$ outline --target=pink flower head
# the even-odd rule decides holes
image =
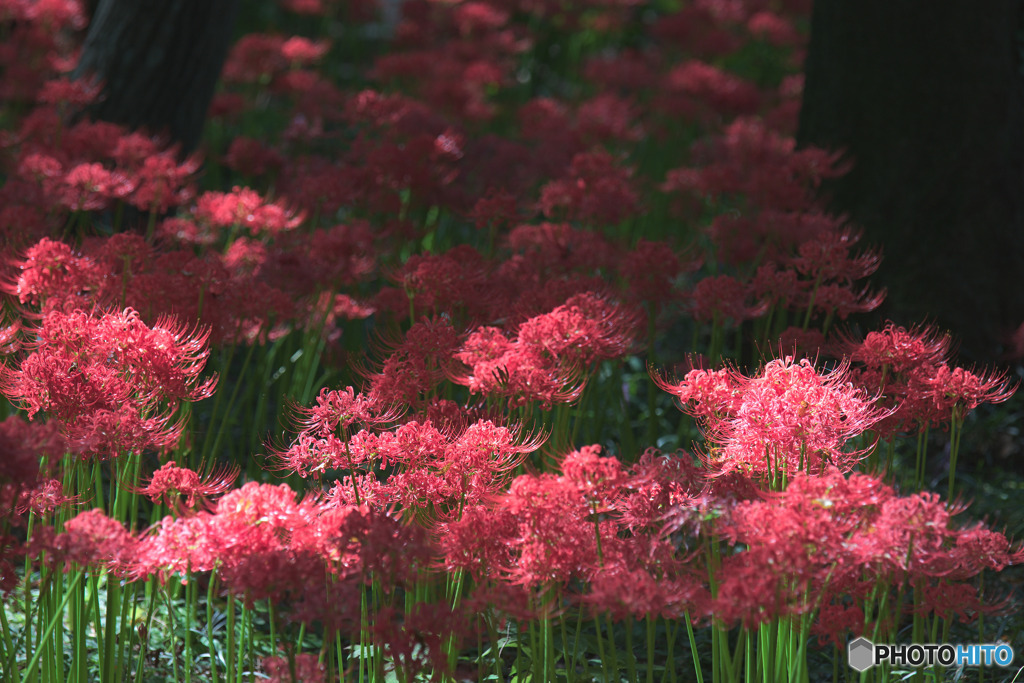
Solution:
[[[122,572],[134,560],[139,542],[119,521],[109,518],[99,508],[80,513],[66,522],[63,533],[57,535],[50,550],[56,560],[62,560],[69,566],[72,562],[82,567],[93,566],[111,566],[115,571]]]
[[[870,391],[880,390],[885,404],[892,407],[893,417],[885,422],[887,430],[911,431],[925,424],[946,424],[955,417],[960,419],[983,402],[998,403],[1007,399],[1015,392],[1016,384],[1010,381],[1005,372],[979,372],[950,366],[949,361],[952,351],[952,337],[931,327],[914,327],[907,329],[889,323],[881,330],[868,333],[862,342],[848,336],[841,337],[836,351],[846,355],[862,366],[857,372],[856,380]]]
[[[63,186],[60,201],[72,211],[93,211],[105,209],[114,200],[123,199],[134,190],[134,184],[125,176],[119,173],[109,171],[97,163],[83,163],[70,168],[63,179]]]
[[[606,91],[581,104],[576,113],[578,129],[581,137],[588,142],[601,143],[641,140],[644,129],[637,122],[640,117],[638,109],[633,101]]]
[[[652,379],[659,388],[676,397],[681,409],[688,414],[709,421],[719,421],[734,417],[742,405],[744,378],[732,369],[706,370],[697,368],[689,371],[681,382],[673,383],[652,371]]]
[[[254,236],[265,234],[275,235],[283,231],[291,230],[299,226],[305,218],[303,213],[296,214],[280,202],[267,202],[255,191],[249,188],[235,187],[231,193],[208,192],[198,197],[194,213],[196,219],[216,227],[225,228],[236,226],[246,227]]]
[[[669,108],[674,112],[712,122],[720,116],[732,117],[744,114],[753,114],[759,105],[761,97],[755,85],[710,64],[696,60],[690,60],[673,68],[666,80]]]
[[[920,368],[934,367],[948,359],[952,349],[952,339],[949,334],[929,326],[915,326],[907,329],[890,322],[881,330],[869,332],[861,342],[847,336],[841,338],[841,345],[838,350],[849,357],[852,362],[862,363],[871,370],[880,370],[890,374],[900,374]]]
[[[682,297],[682,292],[677,289],[677,280],[685,272],[692,272],[701,266],[700,259],[690,259],[684,262],[670,245],[664,242],[655,242],[641,239],[633,249],[625,255],[618,265],[619,272],[628,282],[631,300],[661,305]]]
[[[260,176],[280,169],[284,164],[285,160],[281,153],[256,139],[245,137],[236,137],[232,142],[224,158],[225,165],[239,173],[249,176]]]
[[[4,369],[3,392],[28,410],[30,417],[43,410],[59,421],[63,432],[82,454],[112,457],[125,450],[167,447],[176,440],[182,425],[170,422],[179,401],[198,401],[211,395],[217,378],[199,379],[208,354],[205,333],[190,334],[169,320],[159,320],[152,328],[144,324],[134,310],[127,309],[121,313],[107,313],[98,318],[79,311],[69,314],[53,311],[46,315],[37,331],[32,350],[17,370]]]
[[[340,432],[350,434],[352,426],[357,423],[367,426],[375,426],[392,422],[399,417],[400,412],[398,408],[379,404],[361,393],[357,394],[351,386],[341,390],[331,390],[324,388],[317,397],[315,406],[307,409],[301,409],[303,416],[301,424],[303,430],[321,436]]]
[[[620,490],[626,483],[626,474],[617,458],[601,456],[601,446],[593,445],[578,449],[566,455],[561,463],[561,469],[566,480],[573,482],[579,489],[584,498],[594,504],[607,505],[620,496]]]
[[[104,280],[104,270],[95,260],[78,253],[66,243],[44,238],[24,252],[25,258],[14,263],[20,272],[15,283],[4,288],[10,293],[17,296],[20,302],[36,305],[42,304],[46,308],[63,308],[64,302],[77,302],[84,298],[83,304],[92,303]]]
[[[695,320],[706,322],[716,320],[723,324],[727,319],[735,324],[764,315],[769,308],[764,301],[754,302],[751,287],[731,275],[719,275],[704,278],[697,283],[691,295],[691,312]]]
[[[459,351],[454,354],[454,359],[466,365],[467,371],[449,370],[449,376],[452,381],[469,387],[472,392],[505,396],[513,408],[536,400],[546,407],[556,403],[570,403],[578,398],[583,388],[583,382],[577,369],[560,364],[557,358],[543,352],[543,347],[509,340],[501,329],[490,327],[481,327],[471,333]]]
[[[631,180],[632,168],[615,165],[614,157],[603,151],[577,154],[573,157],[568,177],[551,181],[542,188],[539,207],[547,218],[559,216],[569,220],[576,220],[607,225],[616,225],[639,211],[639,198]]]
[[[377,405],[400,404],[414,404],[421,401],[422,396],[434,389],[443,379],[450,363],[450,358],[457,348],[457,333],[447,318],[443,317],[424,318],[410,327],[401,340],[383,344],[392,347],[379,373],[366,372],[371,384],[366,396]]]
[[[839,162],[840,154],[813,148],[796,149],[795,141],[768,128],[763,121],[753,117],[741,117],[727,126],[722,136],[698,151],[697,157],[708,160],[701,168],[683,168],[669,171],[662,189],[668,192],[683,190],[701,195],[726,196],[743,195],[748,203],[759,208],[783,211],[803,211],[814,206],[813,193],[823,179],[837,177],[848,169]]]
[[[518,343],[535,348],[573,367],[588,367],[594,362],[621,357],[631,348],[638,321],[638,315],[621,304],[609,301],[591,292],[570,297],[565,303],[547,314],[532,318],[521,325],[518,332]]]
[[[850,252],[861,238],[862,232],[846,227],[830,230],[824,230],[812,238],[800,244],[797,256],[791,261],[799,272],[810,279],[819,281],[840,280],[847,283],[870,276],[878,269],[882,257],[877,250],[869,250],[853,256]]]
[[[131,177],[134,183],[134,190],[126,201],[141,210],[159,213],[167,212],[170,208],[184,204],[194,196],[195,192],[193,178],[200,165],[198,158],[192,156],[180,162],[174,149],[160,151],[147,155],[135,168]]]
[[[1006,371],[976,372],[958,367],[952,368],[943,363],[933,375],[924,382],[936,410],[935,418],[942,423],[952,419],[962,419],[967,413],[983,403],[999,403],[1007,400],[1016,392],[1017,384],[1008,378]]]
[[[820,375],[806,358],[795,364],[792,358],[769,361],[759,376],[742,381],[742,398],[734,417],[712,424],[713,439],[721,446],[712,451],[711,458],[722,473],[741,468],[773,481],[780,475],[790,477],[799,470],[816,471],[830,463],[845,471],[853,467],[864,451],[845,452],[841,449],[847,441],[867,430],[886,414],[865,392],[849,383],[849,366],[842,365],[827,373]]]
[[[195,508],[197,504],[205,501],[207,497],[221,494],[228,490],[240,471],[237,465],[220,467],[204,475],[187,468],[179,467],[173,460],[166,463],[154,473],[145,487],[127,487],[147,497],[154,502],[162,501],[181,515]]]

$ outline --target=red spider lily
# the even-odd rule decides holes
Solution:
[[[671,528],[670,519],[672,511],[696,507],[696,501],[704,493],[708,484],[705,471],[698,468],[692,456],[685,452],[663,455],[654,449],[648,449],[630,469],[629,476],[613,506],[622,528],[634,533],[645,531],[657,532],[665,528]]]
[[[484,229],[490,227],[494,230],[507,227],[515,222],[519,214],[519,202],[515,196],[503,189],[491,188],[477,200],[469,214],[475,225],[478,229]]]
[[[222,544],[222,534],[213,515],[201,511],[195,515],[179,517],[166,517],[151,528],[149,533],[141,538],[130,572],[134,578],[146,578],[156,575],[163,584],[172,575],[179,575],[183,584],[188,581],[190,572],[212,571],[217,565],[219,550],[227,547]]]
[[[596,55],[588,57],[583,64],[583,76],[604,90],[632,93],[649,88],[656,82],[654,71],[658,57],[647,51],[642,52],[632,49],[623,49],[611,55]]]
[[[47,104],[61,104],[82,107],[92,103],[101,92],[101,83],[87,78],[81,78],[74,80],[66,77],[50,79],[44,83],[37,96],[37,102]]]
[[[656,106],[666,112],[692,120],[713,122],[722,117],[728,118],[755,113],[760,104],[761,96],[756,86],[710,64],[696,60],[689,60],[673,68],[665,78],[661,100]]]
[[[81,163],[69,169],[62,179],[63,189],[60,199],[61,203],[72,211],[93,211],[105,209],[114,201],[125,198],[136,188],[126,176],[106,170],[100,163]]]
[[[710,598],[701,580],[690,574],[683,574],[672,576],[654,574],[644,569],[631,569],[616,565],[600,567],[591,578],[587,592],[579,600],[598,614],[607,613],[615,620],[661,616],[668,619],[687,618],[682,615],[698,615],[705,612]]]
[[[548,219],[558,216],[571,221],[581,221],[604,225],[617,225],[627,217],[639,213],[639,198],[631,180],[632,169],[615,165],[613,156],[603,151],[577,154],[573,157],[567,177],[551,181],[542,188],[538,207]]]
[[[659,388],[676,397],[681,410],[695,417],[717,421],[729,419],[736,415],[742,404],[744,381],[733,369],[724,368],[719,370],[694,369],[689,371],[681,382],[673,383],[652,371],[650,376]]]
[[[454,381],[481,393],[500,393],[517,406],[537,399],[545,405],[574,400],[582,388],[582,372],[598,361],[621,356],[632,346],[638,314],[591,292],[586,292],[571,297],[549,313],[530,318],[520,325],[517,337],[513,342],[497,327],[481,327],[472,332],[454,358],[469,367],[467,372],[452,370],[449,376]]]
[[[55,471],[55,467],[66,448],[66,444],[54,423],[29,423],[17,416],[11,416],[0,422],[0,450],[5,455],[0,460],[0,485],[33,485],[40,476],[48,476]],[[46,469],[41,469],[41,462],[47,463]]]
[[[375,505],[386,508],[394,504],[407,513],[426,520],[457,519],[465,508],[479,503],[504,490],[510,472],[520,465],[529,453],[537,449],[543,441],[542,437],[521,436],[518,429],[500,426],[488,421],[481,421],[471,425],[460,434],[445,437],[430,426],[413,423],[403,426],[392,435],[384,434],[379,443],[379,452],[385,463],[398,465],[399,470],[377,489]]]
[[[861,342],[846,334],[840,334],[838,352],[849,357],[852,362],[862,363],[870,370],[882,371],[887,375],[897,375],[922,367],[933,367],[947,360],[952,350],[952,337],[931,326],[915,326],[907,329],[890,322],[881,330],[869,332]]]
[[[849,385],[849,365],[841,365],[827,374],[819,374],[806,359],[795,364],[791,358],[769,361],[758,378],[738,378],[742,397],[735,415],[709,424],[711,437],[721,447],[710,454],[711,461],[720,472],[741,468],[772,480],[780,474],[788,477],[799,470],[814,471],[830,463],[848,471],[864,455],[865,449],[846,453],[841,449],[846,442],[864,432],[886,415],[865,392]]]
[[[164,319],[151,328],[142,323],[136,312],[128,308],[122,313],[93,317],[80,311],[70,314],[53,311],[45,316],[28,355],[17,370],[4,368],[4,393],[28,410],[30,417],[43,410],[60,421],[62,431],[83,455],[110,457],[126,450],[139,450],[147,447],[164,448],[176,440],[181,427],[171,423],[173,411],[181,400],[196,401],[211,396],[217,378],[199,379],[209,351],[205,348],[207,333],[191,334]]]
[[[287,470],[318,476],[326,469],[347,469],[368,464],[371,468],[394,470],[384,482],[378,482],[372,471],[353,482],[348,478],[348,493],[343,485],[337,486],[330,496],[336,501],[349,502],[348,495],[356,490],[375,508],[383,510],[399,510],[408,518],[416,518],[424,522],[458,517],[465,508],[488,498],[503,489],[507,481],[507,475],[541,444],[542,438],[521,435],[519,430],[480,420],[468,426],[456,427],[442,433],[430,423],[409,422],[393,431],[373,434],[364,430],[343,442],[331,435],[320,439],[304,432],[289,449],[279,455]]]
[[[206,571],[218,566],[227,585],[240,594],[250,593],[251,599],[261,599],[287,590],[290,581],[298,589],[308,581],[322,581],[326,575],[325,562],[310,544],[319,536],[316,526],[318,507],[311,501],[295,502],[295,493],[286,486],[267,486],[252,482],[218,499],[213,514],[203,512],[177,519],[165,518],[155,535],[147,536],[140,547],[135,572],[139,577],[159,573],[163,579],[172,573],[180,573],[184,580],[189,572]]]
[[[549,313],[532,318],[519,326],[517,343],[527,347],[534,347],[573,367],[587,367],[596,362],[620,357],[629,351],[634,342],[634,332],[638,325],[639,315],[622,304],[607,300],[590,291],[570,297],[566,302]]]
[[[743,8],[735,5],[730,6],[708,3],[695,3],[673,13],[660,17],[652,28],[653,35],[672,46],[689,54],[695,54],[706,58],[730,54],[738,50],[742,44],[742,38],[727,29],[729,23],[742,21]]]
[[[752,118],[739,118],[729,125],[722,136],[713,142],[702,155],[711,161],[700,169],[681,168],[669,172],[662,189],[667,192],[686,190],[700,195],[729,196],[740,195],[745,197],[747,202],[758,208],[785,211],[801,211],[814,207],[813,191],[823,179],[839,176],[847,169],[839,163],[839,154],[812,148],[796,149],[795,141],[770,130],[761,122]]]
[[[233,46],[224,65],[223,76],[226,83],[256,83],[264,80],[268,80],[288,69],[290,60],[284,55],[285,37],[260,34],[249,34],[240,38]]]
[[[432,671],[432,680],[441,680],[445,673],[454,678],[448,648],[460,646],[462,640],[469,633],[468,618],[470,614],[464,605],[454,607],[442,600],[438,602],[419,601],[410,609],[401,610],[386,606],[372,617],[374,639],[405,680],[415,680],[424,671]]]
[[[77,253],[68,244],[44,238],[27,250],[23,259],[15,261],[14,265],[20,271],[17,281],[5,286],[5,291],[16,296],[21,303],[41,305],[45,308],[63,308],[70,303],[83,299],[88,300],[90,295],[95,295],[102,285],[104,269],[92,259]]]
[[[65,496],[60,481],[48,478],[59,472],[57,466],[66,447],[66,442],[56,427],[56,423],[29,423],[15,415],[0,422],[0,529],[0,564],[15,553],[14,538],[6,534],[13,527],[22,526],[26,520],[22,517],[29,512],[44,517],[59,507],[76,503],[78,498]],[[6,571],[0,570],[0,592],[11,588]]]
[[[536,401],[546,408],[556,403],[570,403],[576,400],[582,392],[584,384],[576,369],[560,364],[557,358],[542,353],[542,348],[508,340],[500,329],[483,326],[472,333],[453,358],[469,367],[467,371],[451,370],[449,376],[452,381],[469,387],[471,392],[504,396],[508,398],[510,408]]]
[[[162,501],[180,515],[186,515],[198,505],[206,502],[207,497],[221,494],[227,491],[237,477],[240,470],[238,466],[224,465],[202,474],[187,468],[178,467],[173,460],[166,463],[152,475],[146,486],[142,487],[123,485],[127,490],[144,495],[154,502]]]
[[[769,308],[764,301],[751,303],[752,293],[750,286],[729,275],[708,276],[697,282],[691,294],[690,311],[695,320],[706,322],[731,320],[736,324],[765,314]]]
[[[304,214],[295,214],[280,202],[268,203],[254,190],[236,186],[231,193],[207,192],[197,199],[194,214],[197,220],[219,228],[229,228],[235,226],[247,228],[252,235],[275,234],[298,227],[305,218]]]
[[[53,565],[63,564],[66,572],[73,565],[84,567],[106,566],[117,574],[124,575],[129,565],[134,562],[140,541],[118,521],[107,517],[99,508],[80,513],[66,522],[62,533],[53,535],[46,533],[32,536],[30,553],[37,554],[44,550],[47,554],[47,561]]]
[[[698,601],[699,585],[686,577],[685,562],[678,558],[676,545],[660,535],[668,514],[677,505],[687,505],[691,493],[702,488],[703,478],[687,474],[686,466],[668,458],[662,461],[649,453],[628,473],[614,457],[602,457],[594,445],[566,455],[563,464],[564,474],[523,475],[514,480],[506,493],[466,509],[461,519],[440,525],[438,539],[444,551],[446,567],[468,569],[479,581],[485,578],[527,587],[566,586],[571,579],[598,580],[595,594],[581,597],[581,601],[625,615],[630,608],[610,594],[616,577],[637,576],[637,590],[664,597],[664,610]],[[635,605],[636,609],[646,611],[649,603]],[[660,590],[653,585],[657,580],[665,580]],[[662,613],[661,609],[650,608],[650,613]]]
[[[640,117],[639,109],[632,100],[620,97],[612,93],[602,93],[580,104],[576,113],[576,122],[580,137],[588,144],[614,142],[637,141],[643,137],[643,127],[637,122]]]
[[[140,312],[143,319],[154,324],[160,323],[162,315],[195,322],[201,317],[214,342],[266,334],[271,316],[284,321],[294,315],[294,303],[284,293],[268,284],[259,269],[258,249],[245,249],[254,242],[244,242],[226,257],[213,253],[200,258],[190,251],[157,251],[139,235],[125,232],[100,241],[86,243],[81,254],[63,243],[44,239],[27,250],[25,259],[15,262],[20,271],[17,281],[4,288],[25,303],[39,305],[46,311],[129,306]],[[203,241],[194,235],[185,241]],[[234,266],[234,271],[227,270],[225,263]]]
[[[190,572],[207,571],[215,567],[227,590],[250,601],[269,599],[285,608],[289,617],[320,621],[332,629],[358,624],[360,589],[371,574],[386,587],[407,587],[426,562],[426,548],[420,533],[389,518],[352,507],[335,507],[310,499],[296,501],[294,492],[286,486],[271,486],[251,482],[219,499],[213,511],[176,519],[164,518],[156,531],[142,540],[132,574],[138,578],[158,574],[163,581],[176,572],[186,581]]]
[[[16,514],[23,515],[31,511],[34,515],[44,516],[63,508],[81,504],[83,501],[80,495],[70,496],[65,494],[62,482],[56,479],[48,479],[40,482],[32,488],[23,492],[15,510]]]
[[[563,478],[550,475],[541,475],[536,477],[522,476],[513,482],[503,503],[504,513],[512,515],[517,522],[516,535],[507,540],[515,554],[515,563],[503,569],[510,581],[534,586],[552,583],[563,585],[572,578],[587,578],[599,564],[599,556],[591,507],[580,493],[576,484]],[[614,525],[608,522],[598,524],[606,527],[600,537],[609,545],[615,537]]]
[[[302,654],[294,655],[294,662],[290,662],[288,658],[275,656],[267,656],[262,659],[262,666],[268,676],[267,683],[325,683],[327,679],[326,669],[316,654]]]
[[[356,394],[353,388],[349,386],[341,390],[322,389],[316,400],[316,405],[309,408],[298,408],[303,417],[299,424],[303,431],[319,436],[335,435],[340,430],[342,434],[352,434],[351,426],[357,423],[367,426],[377,426],[396,421],[402,413],[400,407],[384,405],[374,401],[360,393]]]
[[[279,171],[285,162],[283,155],[275,149],[266,145],[262,141],[246,137],[236,137],[231,143],[223,159],[223,163],[229,168],[248,177],[265,175]]]
[[[866,287],[856,292],[849,284],[827,283],[818,287],[814,293],[813,306],[814,312],[837,316],[844,321],[851,313],[866,313],[877,309],[885,299],[887,292],[884,288],[875,292]]]
[[[721,214],[716,216],[705,231],[714,244],[716,256],[731,265],[741,268],[750,264],[789,264],[800,245],[814,240],[821,235],[828,236],[843,230],[844,219],[826,214],[812,206],[803,209],[788,211],[766,208],[751,214]]]
[[[881,257],[879,251],[868,251],[852,257],[850,252],[863,235],[860,231],[846,227],[833,230],[819,232],[815,237],[800,244],[797,255],[791,262],[801,274],[810,279],[822,282],[833,280],[848,282],[864,278],[874,273],[880,265]]]
[[[746,24],[747,29],[753,36],[758,37],[777,47],[794,47],[803,43],[803,37],[791,21],[768,10],[762,10],[753,14],[748,20]]]
[[[714,614],[728,620],[739,619],[750,625],[787,615],[801,614],[820,605],[828,618],[816,630],[837,640],[844,627],[859,632],[865,624],[850,622],[857,615],[842,605],[862,601],[877,583],[910,585],[949,592],[950,602],[943,605],[934,592],[920,604],[926,612],[967,615],[979,609],[997,609],[999,605],[983,606],[975,586],[963,583],[986,568],[1000,568],[1024,559],[1024,551],[1011,545],[1002,535],[979,527],[956,529],[951,521],[958,509],[951,509],[936,494],[922,493],[902,497],[873,476],[854,474],[847,477],[833,467],[819,476],[796,475],[784,493],[766,499],[738,503],[719,530],[725,537],[747,549],[724,561]]]
[[[882,425],[882,431],[914,431],[928,424],[947,424],[955,418],[960,419],[982,403],[997,403],[1007,400],[1017,388],[1003,372],[977,372],[950,366],[948,361],[952,353],[952,341],[949,335],[927,326],[918,326],[907,329],[889,323],[881,330],[868,333],[862,342],[847,335],[840,335],[836,350],[864,367],[855,370],[855,378],[859,384],[880,391],[885,404],[892,406],[892,417]]]
[[[382,405],[416,405],[440,383],[444,376],[453,354],[457,348],[457,332],[446,318],[436,317],[431,319],[425,318],[411,326],[400,341],[383,341],[382,345],[391,349],[379,373],[364,372],[371,383],[367,395],[370,400]]]
[[[628,283],[628,295],[632,301],[649,303],[657,307],[681,298],[684,294],[676,285],[679,277],[685,272],[693,272],[701,266],[701,259],[690,259],[683,262],[670,245],[664,242],[656,242],[640,239],[634,248],[626,254],[618,265],[619,272]]]
[[[822,355],[822,349],[826,348],[826,341],[825,336],[821,331],[814,329],[804,329],[792,326],[780,332],[778,343],[779,353],[790,354],[796,357],[802,357],[810,359],[816,359]]]
[[[973,372],[959,367],[951,369],[948,365],[942,364],[933,375],[924,382],[929,391],[929,395],[937,412],[936,420],[943,422],[953,419],[962,419],[964,415],[982,403],[999,403],[1008,400],[1016,391],[1017,383],[1010,380],[1005,371],[981,372]]]
[[[137,165],[127,170],[128,176],[134,184],[134,190],[126,199],[127,203],[141,210],[157,213],[168,212],[172,207],[183,205],[195,195],[195,188],[192,181],[200,166],[199,158],[191,157],[179,162],[177,151],[173,148],[148,155]]]
[[[521,225],[514,228],[506,237],[506,247],[524,257],[522,262],[514,262],[536,274],[541,282],[549,280],[554,276],[574,272],[588,273],[613,267],[619,257],[614,246],[601,233],[572,227],[566,223],[543,223],[536,225]]]
[[[601,457],[601,446],[594,445],[578,449],[564,456],[561,465],[561,470],[566,480],[576,485],[584,498],[596,507],[604,508],[619,497],[626,482],[626,474],[617,458],[609,457]]]
[[[416,315],[437,315],[445,313],[459,320],[485,320],[491,317],[491,311],[499,309],[501,296],[488,285],[491,267],[476,250],[466,244],[441,254],[414,255],[388,277],[400,287],[399,291],[384,289],[378,296],[378,302],[394,302],[389,307],[398,315],[406,315],[411,311]]]

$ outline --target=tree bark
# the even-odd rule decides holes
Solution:
[[[815,0],[798,137],[801,144],[845,149],[854,166],[848,175],[825,186],[831,206],[865,228],[866,241],[883,246],[884,258],[877,279],[889,287],[889,299],[881,314],[903,323],[927,320],[951,329],[962,341],[963,355],[986,361],[998,358],[1000,337],[1024,321],[1024,288],[1019,281],[1024,269],[1024,92],[1018,35],[1023,23],[1021,0],[991,0],[983,10],[968,2],[937,5],[926,0]]]
[[[90,117],[166,135],[171,142],[180,144],[182,157],[194,150],[198,144],[206,114],[232,38],[238,0],[100,0],[90,25],[81,57],[74,73],[74,77],[98,76],[104,83],[99,99],[85,111]]]

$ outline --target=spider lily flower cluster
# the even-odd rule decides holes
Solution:
[[[1024,560],[1024,552],[1004,534],[964,518],[956,464],[972,410],[1009,399],[1016,388],[1005,372],[956,366],[949,332],[892,323],[856,336],[844,322],[877,308],[886,292],[870,284],[883,252],[817,200],[819,185],[849,169],[838,153],[794,144],[806,2],[669,3],[406,0],[391,18],[376,2],[265,0],[276,33],[249,33],[231,47],[200,165],[152,135],[76,114],[98,92],[94,82],[66,78],[87,17],[78,0],[0,1],[0,250],[3,256],[0,390],[9,402],[0,425],[0,670],[23,680],[140,680],[144,678],[238,680],[256,672],[272,681],[669,679],[691,666],[699,680],[808,680],[851,635],[895,643],[908,631],[921,643],[973,622],[983,643],[989,618],[1019,606],[981,589],[989,576]],[[948,461],[928,452],[937,430],[948,434]],[[332,39],[283,32],[330,24]],[[924,485],[936,476],[947,481],[944,499]]]

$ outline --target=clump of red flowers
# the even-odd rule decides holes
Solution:
[[[183,425],[175,420],[175,410],[182,401],[196,402],[212,395],[217,379],[200,377],[210,350],[206,346],[207,333],[189,331],[166,319],[151,327],[144,324],[136,311],[130,310],[93,316],[80,310],[69,313],[51,311],[44,316],[33,341],[27,344],[29,352],[16,368],[3,368],[3,391],[7,397],[28,412],[30,419],[41,411],[57,422],[72,448],[83,457],[113,458],[120,454],[154,448],[160,450],[169,449],[179,438]]]

